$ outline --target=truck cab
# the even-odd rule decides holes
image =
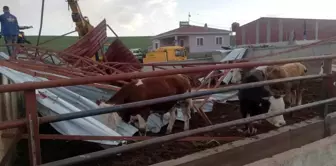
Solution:
[[[168,46],[164,47],[161,47],[151,52],[148,52],[143,60],[143,63],[156,63],[161,62],[178,61],[182,61],[187,59],[187,52],[185,48],[180,46]]]

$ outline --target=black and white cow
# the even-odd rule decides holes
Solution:
[[[285,104],[282,96],[273,96],[267,85],[262,87],[258,87],[246,89],[239,90],[238,95],[239,100],[240,104],[240,111],[244,119],[249,116],[253,116],[269,112],[281,111],[285,109]],[[247,72],[243,78],[242,77],[241,83],[250,83],[255,82],[262,81],[266,80],[263,70],[257,69],[252,69],[251,71]],[[278,116],[267,119],[268,122],[277,127],[280,127],[286,124],[283,115]],[[257,130],[250,124],[248,125],[246,125],[248,134],[255,134]]]

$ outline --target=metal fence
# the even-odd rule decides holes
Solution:
[[[149,145],[158,144],[179,139],[198,134],[208,132],[226,127],[248,123],[257,120],[265,119],[271,117],[312,107],[321,106],[327,107],[327,104],[336,101],[335,93],[329,89],[334,89],[334,80],[331,69],[332,65],[331,59],[336,58],[336,55],[325,55],[320,56],[301,58],[294,58],[290,59],[273,61],[251,62],[212,65],[210,66],[194,67],[148,72],[119,74],[108,76],[93,76],[88,79],[84,77],[78,78],[64,79],[42,82],[34,82],[4,85],[0,86],[0,93],[7,92],[24,91],[25,102],[26,106],[26,118],[13,121],[8,121],[0,123],[0,130],[12,128],[22,127],[26,126],[28,130],[29,154],[31,165],[54,166],[71,165],[89,161],[132,150],[144,147]],[[40,138],[39,129],[40,124],[74,119],[120,111],[126,109],[177,100],[208,95],[235,90],[244,89],[283,82],[312,79],[323,78],[324,100],[294,107],[284,110],[283,112],[269,113],[219,124],[209,126],[155,138],[131,144],[108,149],[83,155],[73,157],[62,160],[41,164]],[[283,64],[292,62],[311,61],[324,60],[324,73],[317,75],[311,75],[264,81],[260,82],[236,85],[227,87],[189,93],[159,98],[138,102],[123,104],[108,108],[102,108],[98,109],[65,114],[54,116],[47,116],[39,118],[37,112],[35,89],[50,88],[54,87],[80,85],[113,81],[120,80],[136,79],[148,77],[152,77],[184,73],[190,73],[201,72],[224,69],[239,68],[249,68],[264,65],[270,65]],[[89,136],[83,136],[75,139],[90,140]],[[322,109],[326,111],[321,112],[321,116],[325,117],[329,109]],[[52,135],[48,138],[52,139]]]

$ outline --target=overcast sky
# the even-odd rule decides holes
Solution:
[[[336,19],[336,0],[330,0],[309,1],[305,0],[79,0],[79,4],[83,15],[88,16],[92,24],[96,25],[104,18],[120,36],[136,36],[155,35],[178,27],[178,21],[188,20],[188,12],[191,12],[191,24],[200,25],[207,23],[211,27],[226,29],[230,28],[232,22],[239,22],[241,25],[263,16],[278,17],[313,18],[330,19]],[[71,13],[65,0],[46,0],[45,5],[44,23],[42,35],[60,35],[68,32],[74,30],[75,26],[71,18]],[[40,21],[41,0],[0,0],[2,5],[7,5],[11,8],[11,13],[17,16],[20,25],[33,25],[34,29],[25,31],[30,35],[37,35]],[[108,36],[113,36],[109,31]]]

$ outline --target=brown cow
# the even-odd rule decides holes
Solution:
[[[289,64],[280,65],[268,66],[264,68],[264,70],[267,80],[278,79],[282,78],[293,77],[304,76],[307,72],[307,68],[301,63],[287,63]],[[302,104],[302,96],[303,90],[301,86],[302,85],[301,81],[292,81],[294,82],[279,83],[272,85],[270,85],[271,91],[272,91],[276,94],[286,94],[285,98],[285,102],[291,106],[300,105]]]
[[[112,97],[104,103],[103,101],[100,105],[100,107],[107,107],[119,104],[129,103],[134,102],[168,96],[173,95],[182,94],[191,91],[192,86],[197,85],[194,79],[188,76],[181,74],[166,76],[158,77],[153,77],[141,79],[132,82],[124,86]],[[152,110],[162,114],[170,111],[170,118],[169,123],[167,129],[167,134],[171,133],[174,123],[176,119],[176,107],[177,101],[172,101],[174,102],[169,102],[138,108],[124,110],[117,113],[112,113],[113,121],[115,127],[116,127],[120,118],[124,121],[130,123],[135,122],[133,121],[138,120],[139,126],[135,126],[142,132],[146,133],[146,121]],[[192,104],[192,100],[190,99],[179,101],[179,103],[181,106],[185,123],[184,126],[184,130],[188,130],[189,128],[190,111]]]

